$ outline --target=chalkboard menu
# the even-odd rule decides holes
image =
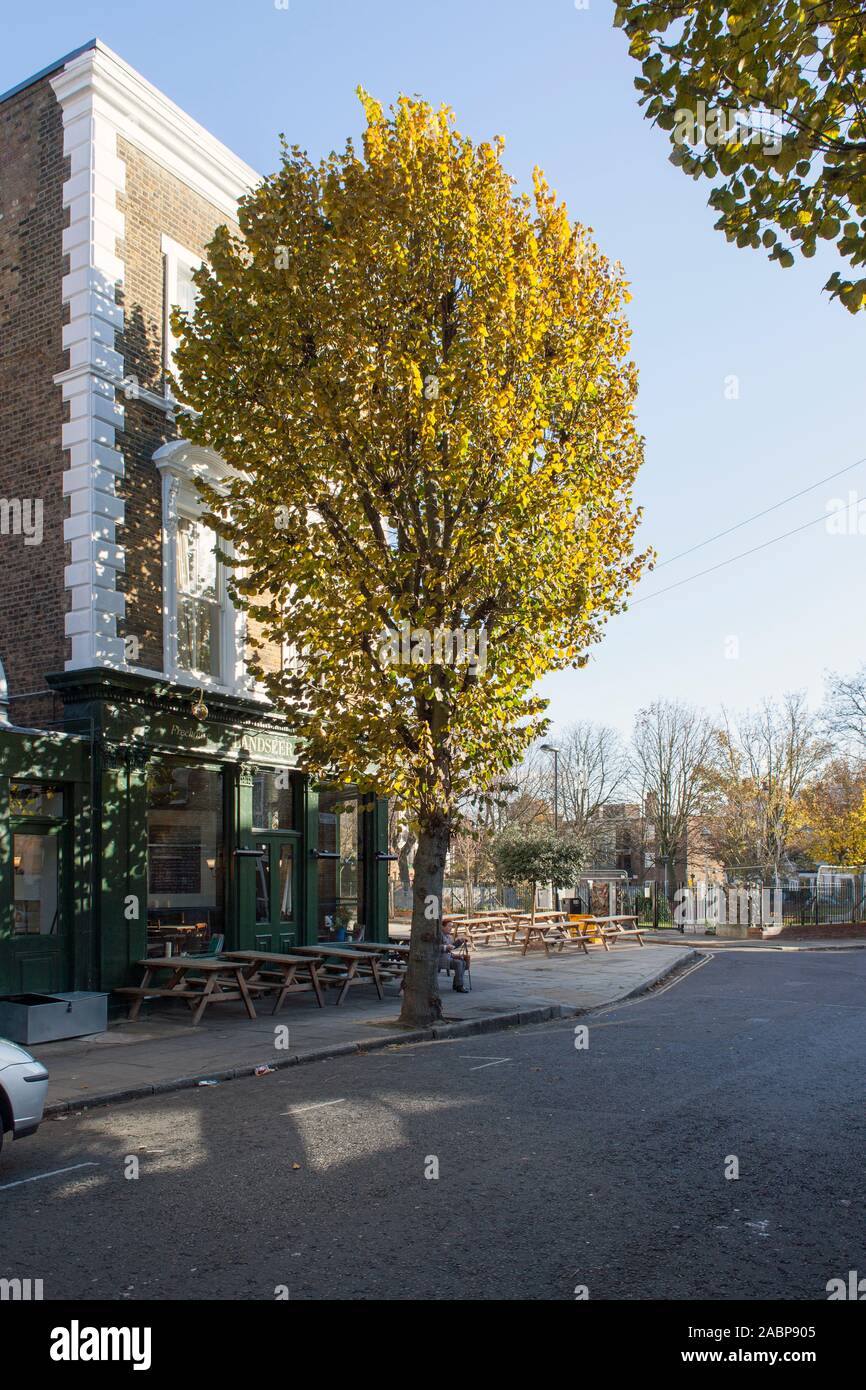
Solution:
[[[201,893],[201,826],[172,825],[162,826],[151,823],[149,829],[149,892],[155,895],[195,895]]]

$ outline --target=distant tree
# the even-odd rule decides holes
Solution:
[[[659,700],[638,712],[632,742],[632,776],[635,790],[641,801],[646,820],[652,824],[652,834],[649,838],[655,858],[657,876],[659,862],[663,864],[661,885],[668,894],[668,869],[686,849],[691,818],[702,808],[714,746],[714,730],[704,715],[681,702]]]
[[[715,226],[739,246],[764,247],[782,267],[794,264],[793,247],[811,258],[820,239],[834,242],[841,257],[853,267],[866,265],[866,51],[863,0],[736,0],[635,0],[617,4],[614,23],[624,29],[643,75],[635,79],[647,117],[671,134],[673,162],[694,178],[719,179],[708,201],[721,215]],[[866,278],[844,278],[837,270],[824,287],[854,313],[866,303]]]
[[[817,720],[800,692],[786,694],[780,702],[766,701],[758,710],[747,713],[734,722],[726,718],[718,737],[718,789],[726,801],[728,819],[734,824],[746,863],[778,882],[799,815],[798,800],[803,789],[827,759],[829,746],[819,733]]]
[[[463,880],[466,911],[471,914],[474,908],[475,891],[478,884],[487,880],[491,871],[490,848],[490,837],[483,827],[471,824],[465,817],[461,828],[453,834],[449,852],[449,866],[452,877]]]
[[[553,825],[552,804],[549,797],[549,768],[547,759],[538,750],[538,745],[534,744],[527,752],[523,760],[495,782],[487,795],[479,800],[479,805],[483,799],[485,810],[481,818],[491,832],[497,832],[512,824],[524,826]]]
[[[866,753],[866,664],[848,678],[834,673],[829,679],[824,714],[824,725],[828,733],[838,741],[852,746]]]
[[[585,847],[574,839],[543,827],[528,827],[510,826],[503,831],[492,841],[490,855],[500,877],[506,884],[527,885],[531,888],[531,913],[533,924],[535,920],[537,887],[541,883],[550,883],[555,889],[575,884],[585,859]]]
[[[612,728],[587,721],[578,721],[565,729],[557,741],[558,747],[559,806],[561,821],[590,851],[602,831],[601,815],[604,809],[624,795],[628,776],[628,764],[619,734]]]
[[[559,823],[588,847],[600,810],[622,792],[627,778],[627,765],[619,736],[613,729],[587,721],[579,721],[563,730],[556,740],[558,784],[556,788]],[[554,826],[554,762],[550,754],[543,751],[540,740],[531,747],[522,763],[500,779],[498,813],[490,822],[500,829],[509,824]]]
[[[397,798],[391,797],[388,803],[388,842],[390,851],[397,854],[397,874],[400,888],[404,892],[408,892],[411,886],[411,864],[417,840],[411,826],[411,815]]]

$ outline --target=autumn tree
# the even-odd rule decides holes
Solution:
[[[799,800],[796,831],[800,845],[816,864],[857,865],[866,863],[866,763],[838,756],[829,763],[819,776],[806,785]]]
[[[363,92],[364,140],[313,164],[299,148],[284,146],[281,167],[239,203],[239,236],[221,227],[209,246],[193,314],[177,314],[179,390],[195,413],[188,433],[219,452],[235,471],[223,494],[205,489],[211,518],[235,567],[233,589],[260,626],[261,640],[291,646],[299,660],[278,673],[252,664],[277,706],[298,723],[308,770],[411,807],[416,839],[410,956],[401,1016],[408,1025],[425,1024],[442,1015],[436,975],[444,864],[463,797],[504,774],[544,728],[544,703],[532,690],[543,673],[583,663],[609,616],[619,611],[644,562],[632,552],[637,516],[630,491],[641,459],[622,269],[605,258],[536,171],[531,194],[518,193],[503,165],[503,141],[474,143],[456,130],[450,111],[402,96],[389,113]]]
[[[820,240],[831,242],[853,271],[866,265],[866,40],[863,7],[857,0],[741,0],[735,5],[713,0],[634,0],[616,5],[615,21],[628,35],[631,54],[642,66],[635,83],[648,118],[671,135],[672,161],[693,177],[715,180],[708,203],[721,214],[715,226],[739,246],[764,247],[781,266],[792,266],[796,248],[804,257],[813,257]],[[825,287],[853,313],[866,303],[866,277],[847,276],[835,271]]]

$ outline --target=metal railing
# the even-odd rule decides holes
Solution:
[[[637,917],[641,926],[669,928],[675,926],[684,929],[699,927],[815,927],[864,923],[866,919],[866,896],[860,881],[852,879],[829,883],[788,880],[775,885],[771,883],[678,886],[669,888],[667,895],[655,885],[616,885],[616,911]]]

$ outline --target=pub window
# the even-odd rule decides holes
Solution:
[[[325,940],[361,939],[364,935],[363,892],[362,812],[357,792],[353,789],[330,787],[319,790],[318,842],[319,938]]]
[[[221,676],[221,636],[225,597],[225,576],[217,552],[217,535],[197,516],[179,513],[177,525],[176,556],[176,596],[177,664],[179,668],[195,675],[203,675],[219,680]]]
[[[295,830],[294,785],[292,777],[284,770],[274,771],[262,771],[255,776],[253,784],[253,828],[257,830]]]
[[[198,484],[201,480],[223,493],[230,471],[214,452],[178,439],[154,452],[154,460],[162,478],[163,600],[163,670],[180,683],[247,693],[255,687],[245,664],[246,614],[232,600],[229,577],[234,552],[231,542],[220,539],[207,522],[204,503]]]
[[[13,908],[12,931],[15,936],[57,936],[60,931],[63,842],[61,831],[65,823],[63,787],[50,784],[11,781],[9,791],[9,809],[12,846],[13,882]]]
[[[58,927],[59,913],[59,862],[60,840],[55,836],[15,832],[13,838],[14,896],[13,935],[55,935]]]
[[[148,776],[148,893],[147,934],[149,955],[168,955],[203,950],[212,936],[224,932],[224,863],[223,784],[221,771],[169,761],[152,767]]]
[[[28,783],[11,781],[9,792],[9,816],[34,816],[60,819],[64,816],[63,790],[61,786],[42,783]]]
[[[162,243],[165,270],[164,283],[164,364],[167,372],[175,372],[174,357],[178,343],[171,326],[171,310],[176,307],[189,312],[193,310],[199,293],[193,281],[193,274],[202,264],[201,258],[163,234]],[[172,394],[167,382],[166,395]]]

